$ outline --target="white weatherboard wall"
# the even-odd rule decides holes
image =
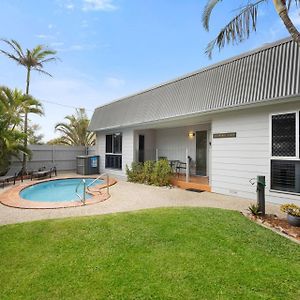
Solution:
[[[204,124],[202,125],[190,126],[174,128],[162,129],[157,129],[156,134],[156,148],[157,146],[159,156],[164,156],[171,160],[179,160],[185,163],[186,159],[186,147],[188,150],[188,155],[192,158],[191,169],[191,174],[195,173],[196,147],[196,136],[189,138],[189,132],[203,131],[207,130],[208,134],[208,143],[210,142],[210,124]],[[207,173],[209,176],[210,168],[210,148],[208,144],[208,153]]]
[[[103,132],[97,132],[96,147],[96,151],[99,156],[100,154],[100,173],[106,172],[113,175],[118,176],[124,177],[125,175],[126,165],[130,166],[134,158],[134,151],[133,147],[134,143],[134,133],[133,129],[124,129],[120,130]],[[106,135],[115,133],[118,132],[122,133],[122,170],[108,169],[105,168]]]
[[[270,161],[271,153],[270,118],[271,114],[290,112],[300,110],[300,100],[296,102],[260,107],[253,109],[246,109],[232,112],[222,113],[213,117],[212,126],[212,133],[237,132],[237,138],[226,138],[212,139],[212,146],[211,181],[212,191],[218,193],[243,197],[251,199],[256,199],[256,186],[251,186],[249,180],[259,175],[266,175],[266,200],[275,203],[295,202],[300,204],[300,196],[270,191]]]

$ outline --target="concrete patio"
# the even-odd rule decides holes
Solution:
[[[56,209],[27,209],[11,208],[0,204],[0,224],[11,224],[36,220],[95,215],[132,211],[151,208],[164,207],[176,207],[180,206],[193,207],[211,207],[218,208],[241,211],[246,211],[251,201],[250,200],[206,192],[199,193],[187,191],[177,188],[170,188],[149,186],[125,182],[119,180],[116,185],[110,187],[111,197],[103,202],[87,206]],[[278,205],[268,203],[266,209],[267,213],[274,213],[278,215],[282,215]],[[13,187],[11,184],[4,189],[0,189],[0,195],[4,191]]]

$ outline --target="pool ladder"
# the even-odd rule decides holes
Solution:
[[[107,193],[109,196],[109,175],[106,173],[104,173],[100,175],[90,183],[91,184],[86,185],[86,180],[84,179],[81,180],[76,187],[76,191],[75,189],[76,194],[80,200],[85,206],[86,202],[86,192],[91,190],[89,188],[98,180],[104,177],[105,175],[106,179],[106,186],[103,187],[99,189],[99,193],[101,189],[105,188],[107,189]],[[83,184],[83,191],[82,196],[81,196],[78,191],[79,187]]]

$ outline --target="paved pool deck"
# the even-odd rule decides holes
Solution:
[[[64,208],[52,209],[29,209],[13,208],[0,204],[0,224],[3,225],[37,220],[96,215],[140,210],[145,209],[163,207],[209,207],[233,210],[246,212],[249,205],[253,201],[241,198],[206,192],[199,193],[187,191],[181,189],[175,188],[157,187],[131,183],[120,180],[116,184],[110,188],[111,197],[106,201],[86,206]],[[279,209],[279,205],[266,203],[266,213],[273,213],[279,216],[283,216]],[[5,190],[13,188],[13,185],[9,185],[4,189],[0,188],[0,195]]]

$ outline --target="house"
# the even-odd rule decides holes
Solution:
[[[198,177],[206,179],[211,191],[228,195],[233,195],[252,199],[256,199],[256,186],[250,184],[250,180],[258,175],[266,176],[266,201],[281,203],[292,201],[300,203],[300,143],[299,138],[300,124],[300,48],[289,38],[271,44],[173,80],[99,107],[95,110],[89,128],[97,134],[97,152],[101,157],[101,171],[124,177],[126,165],[130,166],[132,162],[150,160],[165,157],[169,160],[180,160],[189,164],[190,174],[188,181]]]

